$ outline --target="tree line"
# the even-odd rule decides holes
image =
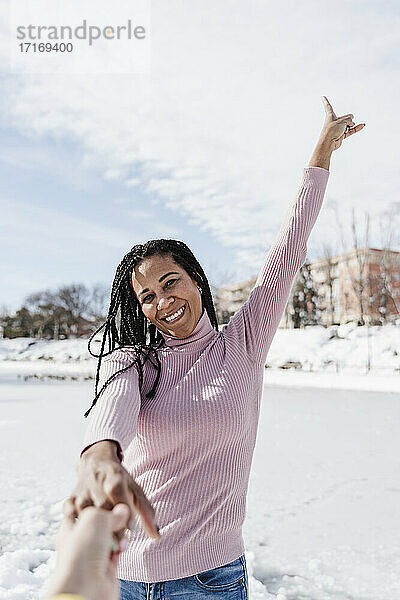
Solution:
[[[88,336],[96,330],[106,318],[109,295],[109,289],[101,284],[96,284],[91,287],[79,283],[62,286],[55,290],[45,290],[34,293],[26,297],[21,307],[14,314],[4,309],[0,313],[0,327],[3,337],[9,338],[22,337],[28,337],[50,339],[63,339],[74,337]]]

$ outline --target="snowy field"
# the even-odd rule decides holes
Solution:
[[[266,384],[261,411],[259,430],[251,475],[244,535],[249,576],[251,600],[400,600],[400,515],[399,442],[400,406],[398,394],[295,387],[285,388]],[[85,421],[82,415],[90,403],[92,383],[16,381],[0,379],[0,463],[2,491],[0,505],[0,599],[27,600],[36,599],[54,561],[53,538],[61,518],[62,503],[73,487]]]
[[[383,327],[357,327],[354,323],[326,328],[319,326],[308,327],[304,329],[278,329],[274,338],[267,357],[267,366],[273,370],[292,367],[305,372],[366,374],[368,362],[371,371],[382,376],[400,374],[400,321],[395,325],[387,325]],[[6,373],[43,374],[92,376],[97,361],[87,353],[87,339],[49,340],[39,340],[32,338],[17,338],[12,340],[0,338],[0,377]],[[99,344],[95,342],[92,348],[97,351]]]

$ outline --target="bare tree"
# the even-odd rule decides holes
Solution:
[[[400,255],[393,254],[393,247],[397,245],[400,240],[399,229],[400,203],[394,203],[390,209],[381,213],[380,222],[380,232],[382,251],[380,262],[380,268],[378,277],[379,281],[380,298],[379,311],[381,314],[381,323],[387,322],[390,313],[394,312],[400,315],[400,299],[398,295],[399,291],[399,284],[396,285],[400,277]]]
[[[56,291],[46,290],[38,292],[27,297],[21,310],[25,309],[31,315],[33,335],[37,337],[46,337],[58,339],[65,337],[88,335],[93,329],[93,324],[89,314],[90,292],[84,284],[72,284],[60,288]],[[26,322],[26,316],[24,312],[24,317]]]
[[[347,269],[349,274],[353,289],[358,299],[360,320],[362,326],[366,323],[366,294],[370,299],[370,284],[368,272],[368,265],[367,260],[368,256],[366,251],[369,246],[370,224],[370,215],[366,212],[364,215],[364,226],[359,226],[356,219],[354,207],[353,207],[351,224],[353,248],[355,252],[356,264],[356,269],[349,268],[349,261],[346,262]]]
[[[109,286],[104,285],[99,283],[92,286],[91,291],[91,295],[89,301],[89,309],[88,307],[89,316],[93,321],[96,328],[100,326],[107,316],[110,293]]]
[[[22,307],[12,314],[4,306],[0,311],[0,336],[11,337],[19,337],[24,336],[54,339],[67,338],[73,336],[88,336],[106,319],[109,293],[109,289],[101,284],[96,284],[90,289],[83,284],[71,284],[55,290],[44,290],[31,294],[26,297]]]
[[[55,324],[54,337],[58,337],[62,333],[69,337],[76,335],[79,336],[85,333],[85,329],[89,297],[89,292],[85,285],[81,284],[72,284],[59,288],[54,294],[55,315],[59,317]]]
[[[337,263],[334,258],[335,252],[331,243],[325,242],[322,246],[321,255],[323,259],[319,267],[319,276],[320,282],[318,286],[318,301],[320,313],[325,313],[324,324],[328,326],[333,325],[335,321],[335,290],[334,288],[337,277],[336,271],[337,267]]]
[[[342,223],[337,218],[340,233],[343,251],[345,255],[344,261],[351,286],[357,304],[358,320],[358,325],[364,325],[369,321],[367,308],[371,303],[371,285],[368,261],[368,252],[370,233],[370,214],[365,211],[363,224],[359,223],[356,217],[355,209],[353,207],[351,222],[351,244],[354,252],[346,252],[347,246],[343,230]],[[350,303],[350,294],[347,293],[346,303]]]
[[[24,316],[24,322],[25,324],[29,313],[31,320],[31,327],[32,335],[36,337],[54,337],[58,338],[60,334],[61,324],[63,320],[63,313],[57,301],[57,295],[50,290],[45,290],[28,295],[21,309],[16,312]]]

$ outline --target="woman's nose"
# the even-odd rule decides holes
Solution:
[[[168,308],[168,307],[174,300],[174,299],[170,297],[164,298],[166,297],[161,297],[158,303],[158,310],[162,310]]]

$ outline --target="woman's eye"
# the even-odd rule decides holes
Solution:
[[[146,303],[147,303],[151,302],[154,296],[154,294],[148,294],[143,300],[144,305]],[[177,279],[171,279],[166,282],[164,287],[170,287],[170,284],[172,284],[179,280]]]
[[[168,285],[177,281],[177,279],[173,279],[169,280],[166,284],[166,286],[170,286]]]

